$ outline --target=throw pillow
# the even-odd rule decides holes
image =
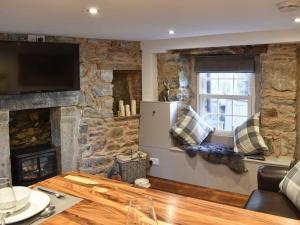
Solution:
[[[281,182],[279,186],[280,189],[282,193],[284,193],[293,203],[298,209],[299,211],[300,209],[300,162],[298,162],[288,173]]]
[[[181,144],[188,145],[194,145],[201,144],[204,140],[214,129],[203,120],[192,108],[193,107],[188,107],[185,111],[183,115],[176,123],[171,129],[171,133]]]
[[[249,118],[249,119],[239,126],[235,128],[234,133],[234,151],[243,153],[246,155],[251,155],[261,153],[262,153],[269,150],[263,138],[260,133],[260,113],[256,113],[255,115]]]

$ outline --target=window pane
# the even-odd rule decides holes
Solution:
[[[233,93],[233,80],[224,79],[220,79],[219,82],[219,93],[217,94],[228,95],[232,95]]]
[[[219,76],[220,79],[233,79],[234,77],[234,73],[220,73]]]
[[[219,77],[219,73],[207,73],[207,78],[212,79],[218,79]]]
[[[199,91],[200,95],[206,95],[201,98],[201,109],[202,115],[207,122],[212,126],[218,130],[225,131],[232,131],[234,127],[239,125],[245,121],[248,117],[249,110],[251,106],[251,102],[250,99],[243,99],[242,95],[243,96],[251,96],[251,77],[254,75],[250,73],[200,73],[199,76]],[[232,95],[232,98],[229,97]]]
[[[232,116],[226,116],[220,115],[219,118],[219,126],[218,130],[228,131],[232,131]]]
[[[249,82],[249,80],[244,80],[240,79],[238,80],[234,80],[234,94],[237,95],[247,95],[251,94],[249,92],[250,87]]]
[[[250,79],[252,74],[250,73],[234,73],[234,78],[237,79]]]
[[[207,94],[218,94],[219,90],[218,92],[219,87],[218,80],[214,79],[210,79],[212,80],[207,80],[207,87],[206,85]]]
[[[205,121],[211,126],[217,129],[218,129],[218,115],[210,114],[208,114],[204,116]]]
[[[233,116],[233,126],[234,128],[240,125],[246,121],[247,119],[247,117],[245,117]]]
[[[219,99],[219,114],[233,115],[232,114],[232,100],[230,99]]]
[[[204,107],[205,111],[205,114],[213,113],[216,114],[218,113],[218,101],[219,100],[215,99],[208,98],[204,100],[204,104],[205,108]]]
[[[242,116],[248,116],[248,100],[233,100],[233,115]]]

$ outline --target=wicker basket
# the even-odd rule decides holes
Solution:
[[[119,165],[120,170],[120,174],[122,178],[122,181],[130,183],[132,183],[137,179],[146,177],[147,163],[147,154],[142,152],[137,152],[139,153],[133,154],[136,156],[129,156],[130,158],[128,159],[128,156],[123,156],[123,160],[122,158],[122,154],[121,157],[117,157],[117,161]]]

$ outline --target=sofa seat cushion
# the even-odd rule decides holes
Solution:
[[[279,192],[275,192],[259,190],[254,190],[256,191],[253,191],[248,200],[244,208],[249,210],[256,211],[269,214],[285,217],[293,219],[300,219],[300,213],[290,200],[283,194]]]

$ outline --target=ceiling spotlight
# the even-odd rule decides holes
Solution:
[[[169,35],[174,35],[175,33],[175,31],[173,30],[169,30],[168,34],[169,32]]]
[[[294,19],[295,24],[296,23],[300,23],[300,17],[298,17]]]
[[[99,13],[99,10],[98,9],[93,7],[94,8],[89,8],[88,11],[91,15],[95,15]]]

